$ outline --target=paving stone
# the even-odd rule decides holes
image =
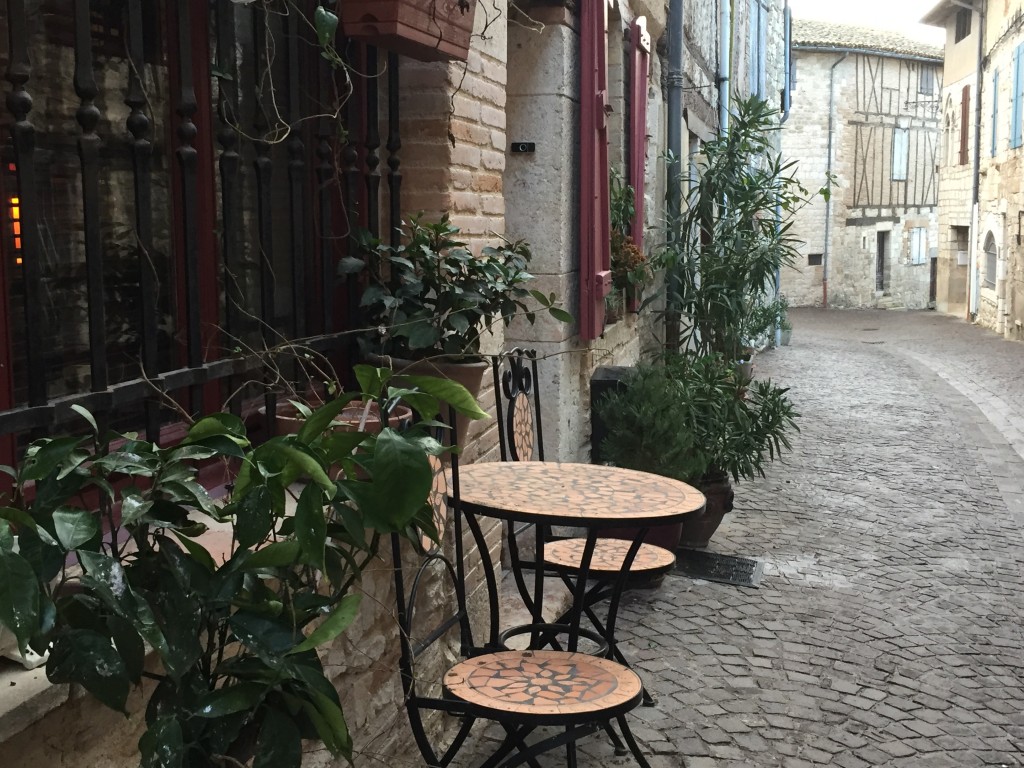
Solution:
[[[1024,594],[1019,585],[1024,536],[1024,344],[1008,342],[959,320],[927,312],[793,310],[794,345],[756,356],[756,375],[788,387],[801,415],[792,450],[766,468],[766,477],[736,484],[735,508],[712,539],[710,551],[762,560],[765,572],[757,590],[673,577],[656,589],[625,594],[617,627],[623,646],[659,697],[656,718],[642,708],[629,717],[643,729],[645,745],[674,768],[759,768],[835,766],[842,768],[961,768],[1024,764]],[[581,759],[581,768],[606,764],[608,740],[595,733],[590,763]],[[564,751],[541,757],[542,768],[564,764]],[[629,757],[608,757],[608,766],[635,766]]]

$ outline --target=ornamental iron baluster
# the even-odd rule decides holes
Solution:
[[[48,401],[45,350],[47,346],[44,338],[45,320],[43,308],[40,231],[38,227],[39,217],[39,199],[36,181],[35,151],[36,145],[36,128],[28,118],[33,106],[33,100],[25,87],[31,76],[31,64],[28,54],[28,32],[24,0],[8,0],[9,59],[6,78],[12,87],[6,98],[6,105],[14,120],[10,128],[14,154],[20,212],[23,280],[25,291],[25,325],[28,384],[28,404],[33,407],[45,405]]]
[[[106,352],[103,258],[100,227],[99,152],[102,142],[96,131],[101,114],[95,103],[98,90],[93,70],[90,5],[88,0],[75,0],[74,13],[75,64],[73,81],[75,91],[81,101],[75,116],[81,128],[78,144],[82,175],[83,209],[88,307],[91,383],[93,392],[107,389],[108,379]]]
[[[152,381],[159,375],[158,327],[159,319],[159,294],[157,277],[153,261],[152,188],[151,175],[152,145],[149,139],[150,121],[144,110],[146,99],[142,84],[142,76],[145,63],[142,6],[142,0],[129,0],[127,7],[128,25],[128,39],[127,44],[129,64],[128,86],[124,101],[130,110],[125,124],[132,138],[133,175],[134,179],[135,235],[137,244],[141,300],[140,304],[141,354],[143,374]],[[160,428],[159,405],[152,397],[145,402],[146,439],[153,441],[158,440]]]

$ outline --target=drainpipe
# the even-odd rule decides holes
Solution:
[[[967,321],[978,313],[978,285],[979,281],[978,266],[978,246],[980,222],[980,172],[983,74],[984,56],[984,42],[986,18],[986,6],[984,0],[978,0],[971,4],[954,1],[954,4],[977,12],[979,17],[976,66],[975,107],[973,159],[972,200],[971,274],[973,286],[969,291]]]
[[[835,119],[834,109],[835,95],[835,76],[836,68],[849,57],[849,52],[845,52],[842,56],[835,61],[830,70],[829,112],[828,135],[827,180],[831,178],[833,166],[833,154]],[[823,259],[823,307],[828,308],[828,282],[830,270],[832,215],[832,195],[830,194],[826,203],[825,226],[825,235]]]
[[[792,50],[791,43],[792,37],[791,33],[792,17],[789,0],[786,0],[784,10],[784,35],[785,47],[784,70],[784,81],[782,91],[782,115],[780,119],[780,127],[789,120],[791,108],[791,93],[790,89],[791,79]],[[775,276],[775,297],[777,301],[781,293],[781,268],[777,268]],[[777,233],[781,226],[782,211],[780,203],[776,202],[775,211],[776,227]],[[777,321],[775,329],[775,348],[781,347],[781,324]]]
[[[682,173],[684,156],[683,143],[683,97],[685,0],[670,0],[668,10],[668,46],[666,99],[667,113],[667,146],[671,160],[668,168],[667,215],[673,238],[676,231],[675,225],[682,215]],[[666,318],[666,346],[673,351],[678,349],[680,338],[680,322],[678,313],[670,311]],[[681,283],[678,267],[668,271],[668,300],[671,304],[678,294]]]
[[[720,70],[718,82],[720,136],[725,135],[729,132],[730,118],[730,96],[732,21],[732,0],[727,0],[721,3],[720,20]]]

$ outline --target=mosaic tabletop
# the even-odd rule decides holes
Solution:
[[[579,716],[583,719],[598,714],[608,716],[631,709],[640,699],[642,688],[640,678],[632,671],[614,661],[586,654],[560,651],[530,651],[515,650],[490,653],[461,662],[447,672],[444,679],[445,689],[452,695],[471,704],[506,715],[515,714],[536,717],[568,718]]]
[[[684,515],[704,509],[705,501],[703,494],[685,483],[656,475],[604,465],[545,462],[492,462],[462,466],[459,471],[460,496],[464,511],[511,520],[594,527],[621,525],[662,524],[674,522]]]

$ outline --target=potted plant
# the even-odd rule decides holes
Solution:
[[[497,324],[507,325],[520,313],[533,323],[538,310],[546,310],[559,320],[571,322],[571,317],[557,305],[557,298],[526,287],[534,277],[527,271],[532,256],[526,242],[502,240],[500,245],[483,247],[479,255],[473,254],[459,237],[459,231],[446,215],[436,222],[413,216],[403,228],[399,246],[386,245],[362,232],[357,249],[365,258],[350,257],[341,263],[342,272],[360,276],[366,282],[359,305],[367,331],[358,338],[362,353],[372,361],[393,368],[397,373],[442,376],[457,381],[477,397],[488,365],[480,356],[481,338]],[[466,436],[460,425],[459,445]]]
[[[316,652],[348,627],[360,604],[354,588],[384,533],[405,532],[415,543],[423,530],[436,536],[427,499],[434,478],[428,456],[441,450],[437,442],[415,431],[337,433],[329,426],[348,401],[342,397],[314,411],[299,432],[251,445],[240,418],[217,413],[194,424],[181,444],[163,448],[131,436],[101,435],[87,411],[92,436],[36,440],[14,475],[14,492],[0,511],[0,568],[7,589],[0,590],[0,623],[15,635],[20,647],[49,652],[46,674],[53,683],[77,683],[111,709],[124,712],[130,688],[149,680],[146,729],[138,744],[143,766],[294,768],[302,763],[302,739],[320,739],[333,754],[351,759],[352,743],[337,694]],[[363,397],[376,399],[385,413],[400,398],[412,403],[425,421],[433,419],[440,395],[471,419],[484,416],[467,392],[444,380],[413,390],[389,387],[390,372],[357,368]],[[227,498],[215,501],[197,480],[198,463],[223,461],[231,476]],[[230,527],[230,542],[223,558],[215,557],[202,537],[214,521]],[[335,481],[327,475],[331,463],[347,468]],[[18,531],[20,551],[14,551],[12,527]]]
[[[810,196],[795,176],[795,162],[782,162],[771,141],[778,129],[777,112],[768,102],[753,97],[738,101],[730,132],[705,144],[698,160],[698,177],[686,193],[687,209],[669,225],[667,244],[658,254],[658,260],[669,272],[665,315],[667,326],[665,346],[672,351],[693,350],[700,354],[720,354],[729,360],[741,360],[755,333],[775,326],[772,306],[777,272],[795,260],[800,242],[792,235],[792,214],[808,203]],[[827,198],[827,187],[819,191]]]
[[[617,304],[623,305],[631,311],[636,311],[643,288],[649,282],[651,275],[651,266],[646,255],[637,245],[631,233],[635,215],[635,191],[616,169],[611,170],[609,179],[611,240],[610,246],[613,295],[618,295]]]
[[[344,34],[351,39],[382,47],[423,61],[446,60],[467,60],[477,0],[339,0],[337,8]]]
[[[730,481],[764,476],[764,465],[790,446],[786,432],[796,428],[796,413],[784,390],[765,380],[752,383],[744,397],[747,384],[737,373],[730,361],[719,355],[673,355],[656,364],[643,364],[631,371],[623,387],[610,393],[595,406],[608,431],[601,448],[603,456],[616,465],[663,475],[692,484],[704,493],[708,502],[704,513],[685,517],[679,544],[685,547],[705,546],[726,513],[732,510],[732,491]]]

